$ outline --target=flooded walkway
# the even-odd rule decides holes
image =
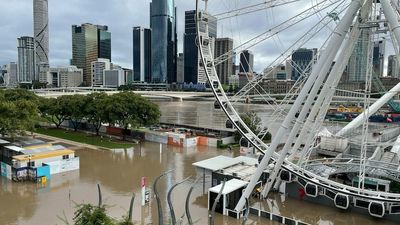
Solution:
[[[150,182],[156,177],[167,170],[176,169],[159,181],[159,191],[161,195],[164,216],[166,223],[169,215],[166,199],[167,190],[175,183],[189,176],[195,177],[195,171],[191,163],[222,154],[232,156],[227,151],[206,147],[200,147],[188,149],[175,148],[164,145],[160,155],[159,144],[153,143],[144,143],[141,150],[136,145],[133,150],[127,150],[105,151],[86,149],[79,150],[75,153],[81,158],[81,171],[56,176],[44,187],[29,183],[12,183],[4,179],[1,180],[0,193],[0,224],[64,224],[59,217],[71,220],[76,203],[89,203],[98,204],[96,184],[101,184],[103,193],[103,199],[111,215],[117,218],[124,216],[128,212],[130,197],[134,191],[136,198],[133,217],[138,224],[158,223],[157,216],[157,207],[153,198],[150,205],[142,208],[140,204],[140,181],[142,176],[147,177]],[[286,216],[291,216],[315,224],[375,224],[376,221],[367,216],[349,213],[343,213],[338,210],[309,203],[294,199],[284,199],[280,195],[276,195],[271,199],[264,203],[266,207],[271,207],[272,212],[278,212]],[[196,187],[191,199],[191,209],[193,220],[200,224],[207,224],[207,196],[202,194],[202,186],[200,182]],[[173,201],[177,217],[183,216],[186,194],[191,185],[189,182],[175,189],[173,196]],[[216,224],[239,225],[240,221],[218,215]],[[247,224],[277,224],[252,216]],[[394,223],[379,221],[380,224],[392,225]]]

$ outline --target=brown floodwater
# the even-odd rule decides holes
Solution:
[[[141,148],[135,144],[131,150],[104,151],[84,149],[76,151],[76,155],[80,157],[80,171],[53,176],[51,181],[45,187],[30,183],[13,183],[3,178],[0,179],[0,225],[16,224],[29,225],[65,224],[62,219],[67,219],[71,224],[76,204],[83,203],[89,203],[98,204],[97,184],[101,184],[103,196],[103,202],[107,205],[108,211],[114,218],[120,218],[127,214],[132,193],[136,195],[134,206],[133,217],[137,224],[158,224],[157,213],[157,206],[153,196],[148,206],[141,207],[141,197],[140,182],[142,177],[147,177],[150,184],[163,172],[175,169],[159,181],[158,188],[162,202],[164,224],[169,224],[169,211],[166,199],[167,190],[174,184],[191,175],[191,180],[175,189],[172,196],[177,218],[183,215],[186,195],[196,175],[195,169],[191,163],[219,155],[233,156],[234,153],[209,147],[179,148],[163,145],[160,154],[160,145],[156,143],[144,143]],[[314,204],[276,194],[273,194],[269,200],[261,203],[261,207],[288,217],[295,218],[311,224],[328,225],[334,224],[365,225],[379,224],[386,225],[395,225],[391,222],[382,220],[376,220],[368,216],[349,212],[345,213],[337,209]],[[214,110],[212,102],[166,102],[160,103],[164,120],[191,124],[223,126],[226,121],[222,113]],[[207,196],[203,194],[202,185],[200,181],[196,186],[192,195],[190,208],[194,224],[207,224]],[[215,225],[240,225],[241,221],[226,217],[217,214]],[[272,110],[261,106],[241,106],[240,110],[244,112],[251,109],[266,115]],[[247,224],[278,224],[251,215]]]
[[[12,183],[4,179],[1,180],[0,197],[0,224],[65,224],[60,218],[67,218],[71,223],[76,203],[90,203],[97,204],[98,198],[96,184],[101,184],[103,196],[103,201],[108,207],[109,213],[117,219],[127,214],[132,193],[136,194],[133,217],[138,224],[158,224],[157,213],[157,206],[153,197],[149,206],[141,207],[140,186],[141,177],[147,177],[150,182],[163,172],[173,169],[175,170],[160,180],[158,188],[161,196],[164,219],[168,225],[169,212],[166,200],[167,190],[175,183],[189,176],[196,177],[196,172],[191,163],[222,154],[231,157],[233,153],[209,147],[201,147],[185,149],[164,146],[160,155],[159,144],[153,143],[144,143],[141,150],[138,145],[129,150],[104,151],[84,149],[76,152],[81,161],[81,167],[79,171],[56,176],[44,187],[30,183]],[[352,213],[344,213],[335,209],[309,203],[275,194],[268,200],[262,203],[265,208],[288,217],[296,218],[314,224],[374,224],[378,222],[368,216]],[[207,224],[207,197],[203,193],[201,181],[198,183],[192,195],[190,208],[193,220],[200,224]],[[188,182],[174,190],[173,201],[177,217],[183,215],[186,195],[192,183]],[[237,220],[217,215],[216,224],[237,225],[242,224]],[[266,220],[251,216],[248,224],[277,224]],[[388,225],[395,224],[386,221],[379,220],[379,223]]]

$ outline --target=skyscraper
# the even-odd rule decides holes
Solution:
[[[349,79],[346,81],[355,82],[365,81],[366,77],[368,60],[369,44],[371,31],[368,29],[361,29],[361,33],[354,48],[353,52],[349,60],[349,62],[347,66],[348,78]]]
[[[98,37],[97,35],[98,41],[98,58],[100,58],[107,59],[111,61],[111,34],[112,33],[108,32],[108,26],[97,25],[98,31]]]
[[[171,83],[176,82],[176,72],[177,50],[176,15],[176,10],[174,0],[153,0],[150,4],[150,25],[152,32],[151,38],[152,54],[152,82],[163,82]]]
[[[183,53],[179,53],[177,59],[177,83],[181,83],[180,84],[184,83],[184,55]]]
[[[83,81],[84,85],[88,86],[92,86],[92,79],[91,66],[92,62],[96,61],[101,56],[105,56],[106,60],[111,58],[111,34],[107,31],[109,27],[94,25],[89,23],[85,23],[80,26],[74,25],[72,27],[72,57],[71,64],[76,66],[81,69],[83,69]]]
[[[196,15],[196,10],[185,11],[185,22],[184,45],[184,81],[187,83],[193,83],[195,84],[201,81],[200,83],[206,83],[206,76],[205,79],[199,79],[199,74],[205,76],[204,68],[201,64],[201,58],[196,41],[197,36]],[[212,41],[209,42],[214,42],[217,35],[217,19],[214,17],[208,16],[208,35],[206,32],[206,23],[202,21],[200,23],[200,36],[208,38]],[[211,46],[213,51],[214,46]]]
[[[248,50],[244,50],[240,55],[240,72],[243,73],[251,73],[253,72],[254,60],[254,56],[252,52]]]
[[[44,67],[48,67],[49,61],[49,35],[48,12],[48,0],[33,0],[33,9],[34,31],[35,46],[36,56],[35,54],[36,73],[39,74],[40,68]],[[38,80],[38,74],[36,76],[35,80]]]
[[[373,70],[374,76],[379,77],[383,76],[385,50],[385,40],[382,40],[374,42],[373,53]]]
[[[389,55],[388,60],[388,68],[387,75],[394,78],[400,78],[400,68],[397,60],[397,56],[395,55]]]
[[[301,48],[297,50],[292,54],[292,70],[291,79],[294,80],[300,79],[298,78],[305,73],[309,73],[311,71],[312,65],[316,62],[317,50],[318,49],[309,49]]]
[[[18,39],[18,83],[31,83],[34,79],[35,70],[34,49],[34,38],[32,37],[24,36],[19,38]]]
[[[222,84],[228,84],[229,82],[229,76],[233,75],[234,74],[232,65],[233,65],[234,56],[224,59],[220,64],[216,65],[216,69],[219,79]],[[232,51],[233,49],[233,39],[227,38],[217,38],[215,44],[215,49],[214,54],[216,59],[220,56]],[[233,52],[232,55],[234,54]]]
[[[134,81],[148,82],[152,82],[151,75],[151,62],[152,64],[151,57],[151,30],[146,28],[140,27],[133,27],[133,65]]]

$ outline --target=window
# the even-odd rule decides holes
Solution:
[[[29,161],[28,163],[28,167],[35,167],[35,161]]]
[[[65,159],[69,159],[69,155],[63,155],[62,159],[65,160]]]

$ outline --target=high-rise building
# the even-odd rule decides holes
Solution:
[[[181,84],[184,83],[184,55],[183,53],[179,53],[177,59],[177,83]]]
[[[152,61],[151,60],[151,30],[147,28],[139,27],[133,27],[133,65],[134,81],[148,82],[152,82],[151,73],[152,73],[151,66]]]
[[[34,79],[35,70],[34,49],[34,38],[32,37],[24,36],[19,38],[18,39],[18,83],[31,83]]]
[[[85,23],[80,26],[74,25],[72,27],[72,57],[71,64],[76,66],[81,69],[83,69],[83,83],[87,86],[91,86],[92,82],[91,63],[95,61],[102,56],[110,60],[111,58],[111,34],[109,34],[107,26],[102,26],[94,25],[89,23]]]
[[[5,86],[9,87],[13,87],[17,85],[18,84],[17,79],[18,70],[17,63],[13,62],[11,62],[3,66],[3,73],[1,74],[0,75],[3,75],[3,81]]]
[[[111,64],[109,60],[110,59],[106,59],[100,58],[95,61],[91,63],[92,70],[91,70],[93,86],[100,86],[104,85],[103,76],[104,78],[104,70],[110,70],[111,68]]]
[[[253,73],[254,61],[254,56],[252,52],[248,50],[245,50],[241,52],[240,57],[240,72],[243,73]]]
[[[205,76],[204,67],[202,66],[200,53],[196,41],[197,37],[196,14],[195,10],[185,11],[185,21],[184,44],[184,82],[189,83],[195,84],[199,82],[199,73]],[[211,40],[210,42],[214,42],[217,35],[217,18],[207,15],[200,11],[199,16],[207,16],[208,20],[208,36],[206,29],[206,23],[202,19],[199,24],[200,28],[201,36]],[[200,83],[204,83],[207,81],[200,78]],[[213,50],[214,46],[211,46]]]
[[[368,59],[369,47],[370,37],[371,31],[368,29],[361,29],[361,33],[354,48],[353,52],[349,60],[349,62],[347,66],[347,77],[349,82],[356,82],[365,81],[367,70]]]
[[[34,31],[35,46],[36,56],[35,54],[36,74],[37,74],[35,80],[38,80],[38,75],[41,69],[48,67],[49,63],[49,35],[48,4],[48,0],[33,0],[33,9]]]
[[[388,58],[388,68],[387,75],[394,78],[400,78],[400,69],[398,61],[396,55],[389,55]]]
[[[373,53],[373,70],[374,76],[379,77],[383,76],[384,65],[385,53],[385,40],[382,40],[374,42]]]
[[[309,49],[301,48],[297,50],[292,54],[292,66],[291,79],[293,80],[297,80],[301,76],[306,73],[309,73],[311,70],[313,65],[315,64],[317,56],[317,49]]]
[[[174,0],[153,0],[150,4],[150,27],[152,31],[151,39],[152,53],[152,81],[158,83],[171,83],[176,82],[176,70],[177,48],[176,14],[176,10]]]
[[[224,58],[217,66],[216,64],[216,71],[219,79],[222,84],[229,84],[229,77],[234,74],[233,67],[232,68],[234,57],[232,52],[233,56]],[[217,58],[230,52],[233,50],[233,39],[229,38],[217,38],[215,42],[215,46],[214,57]]]
[[[97,25],[98,31],[98,37],[97,35],[98,41],[98,58],[109,59],[107,60],[111,61],[111,34],[108,30],[108,26],[102,25]]]

